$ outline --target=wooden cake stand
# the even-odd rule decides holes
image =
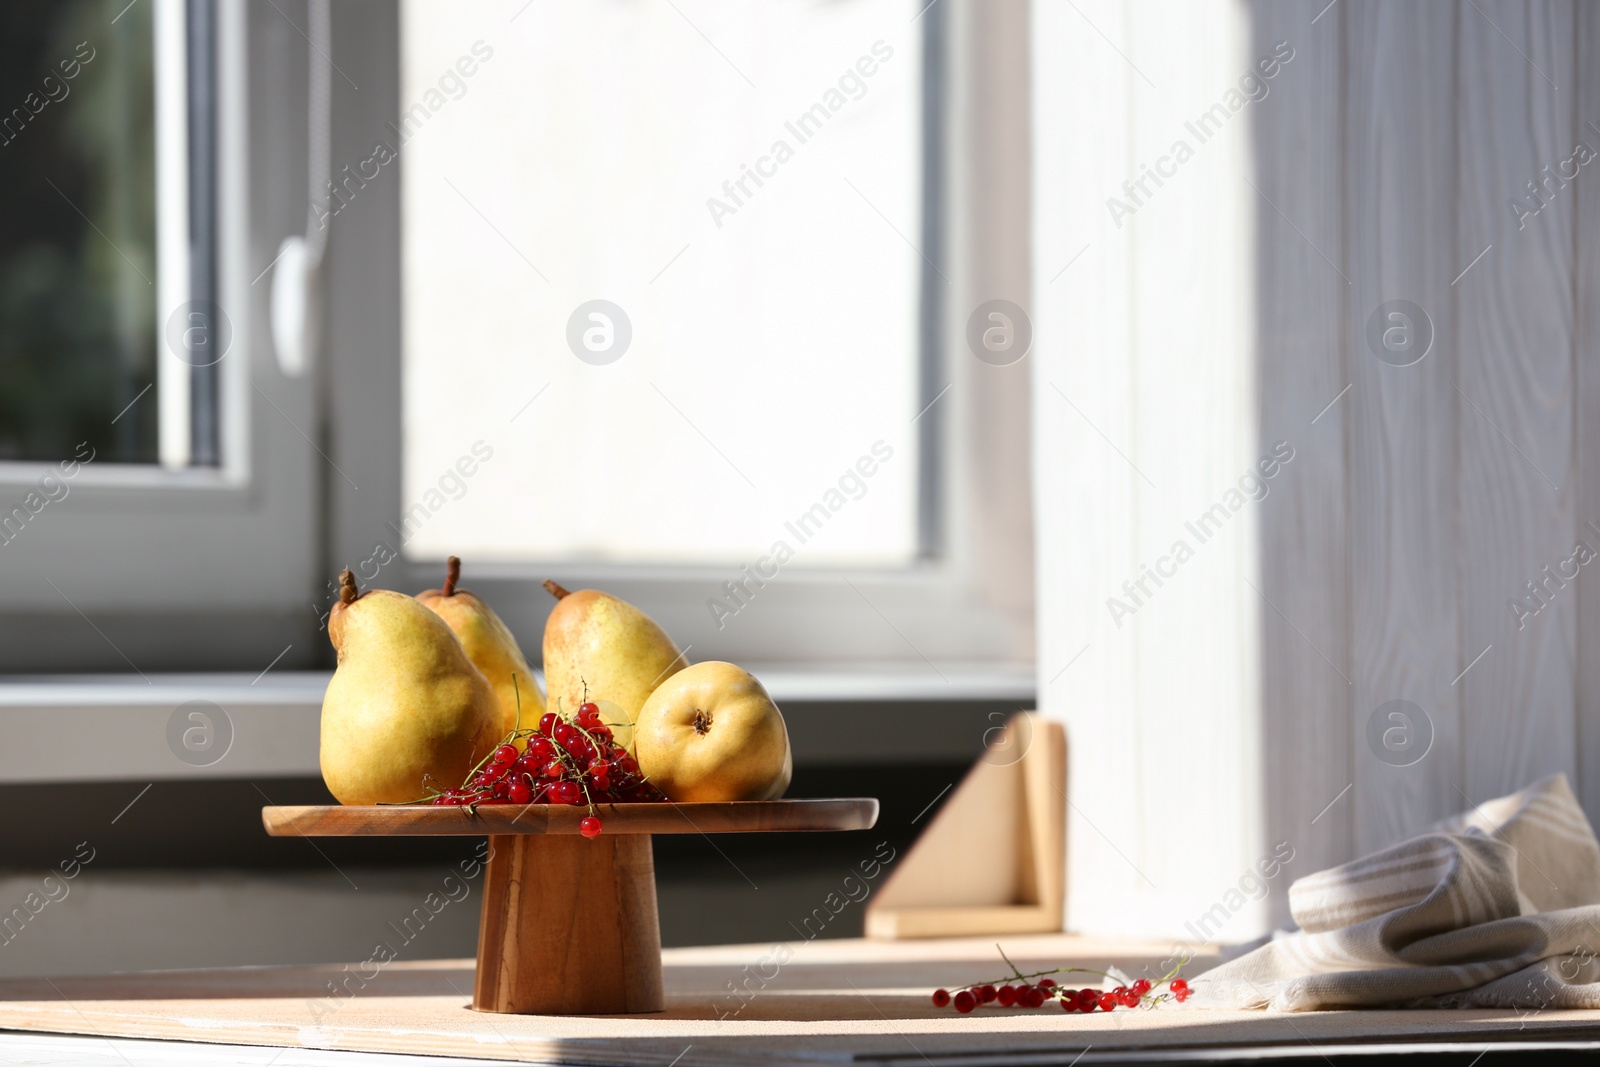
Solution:
[[[878,800],[857,798],[709,803],[620,803],[595,806],[604,828],[600,836],[586,840],[578,831],[588,807],[556,805],[458,807],[408,806],[272,806],[263,808],[263,823],[271,836],[489,836],[473,999],[476,1010],[520,1014],[603,1014],[653,1012],[664,1009],[659,927],[651,835],[789,831],[834,831],[868,829],[877,822]]]

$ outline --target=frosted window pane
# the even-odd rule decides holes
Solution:
[[[405,0],[400,123],[389,135],[403,173],[403,465],[406,554],[420,558],[455,552],[481,560],[587,559],[647,562],[748,561],[784,539],[801,565],[905,562],[915,551],[919,253],[921,77],[918,8],[900,0],[729,2],[513,2],[476,4]],[[632,327],[627,351],[612,363],[584,362],[567,346],[568,319],[591,299],[619,305]],[[827,514],[803,528],[805,543],[786,527],[820,503]],[[605,324],[595,319],[590,343],[605,344]],[[451,475],[464,456],[471,476]]]

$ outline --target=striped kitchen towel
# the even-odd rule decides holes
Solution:
[[[1508,1007],[1523,1010],[1600,1007],[1600,844],[1563,775],[1556,775],[1439,824],[1426,833],[1359,860],[1298,879],[1290,888],[1290,910],[1299,929],[1282,931],[1260,947],[1194,980],[1192,1005],[1296,1011],[1368,1007]]]

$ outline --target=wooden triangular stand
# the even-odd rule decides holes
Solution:
[[[1051,932],[1063,929],[1065,862],[1066,752],[1063,726],[1030,712],[1012,715],[926,829],[868,903],[864,922],[868,938],[897,939]]]

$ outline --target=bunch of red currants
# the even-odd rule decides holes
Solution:
[[[1067,967],[1023,975],[1001,949],[1001,956],[1012,969],[1014,978],[999,985],[987,982],[961,987],[953,992],[941,987],[932,993],[932,1002],[937,1008],[951,1007],[964,1014],[984,1004],[995,1003],[1002,1007],[1039,1008],[1052,1001],[1057,1002],[1063,1011],[1089,1013],[1096,1011],[1110,1012],[1118,1008],[1153,1007],[1170,998],[1181,1003],[1189,998],[1191,990],[1186,980],[1176,976],[1177,967],[1154,983],[1144,978],[1106,990],[1093,988],[1074,989],[1061,986],[1049,975],[1069,973],[1085,973],[1110,978],[1110,973],[1085,968]],[[1168,992],[1159,991],[1164,985]]]
[[[474,769],[464,784],[432,795],[431,804],[462,806],[547,803],[565,805],[588,805],[592,813],[580,822],[580,833],[592,839],[603,829],[593,809],[596,802],[655,802],[666,798],[645,779],[635,758],[615,740],[611,729],[601,719],[598,705],[585,701],[570,721],[556,712],[545,712],[536,730],[515,731]],[[520,751],[514,742],[525,737],[527,743]]]

